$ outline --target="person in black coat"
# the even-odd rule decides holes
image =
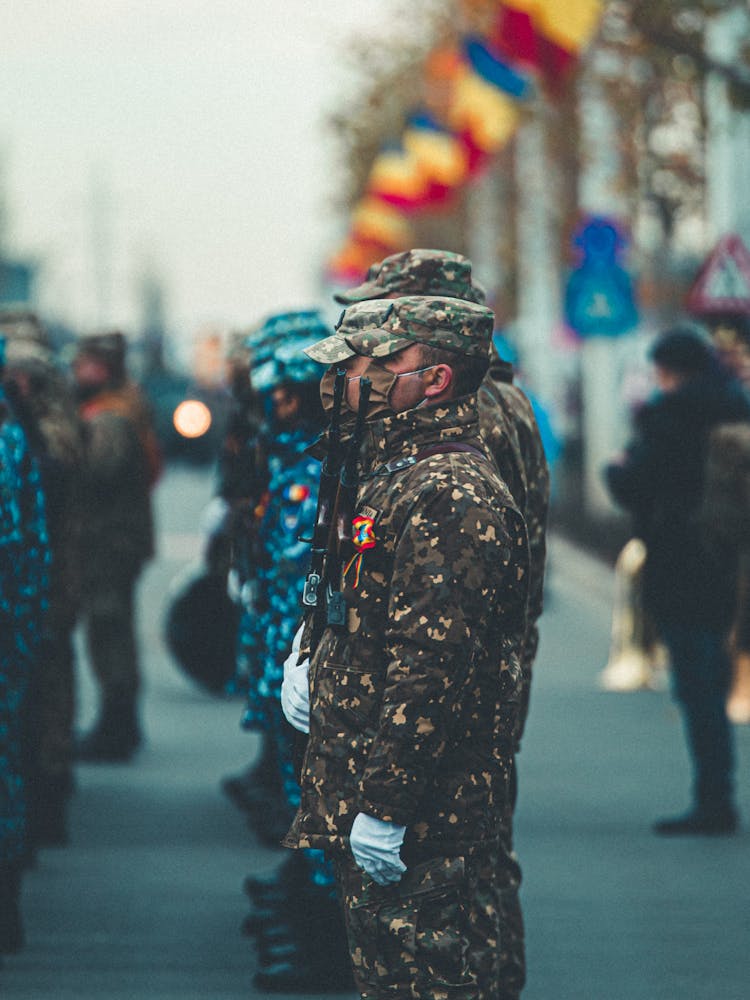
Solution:
[[[737,567],[735,556],[708,544],[701,517],[707,447],[710,430],[721,424],[750,420],[750,402],[739,384],[720,367],[709,341],[692,328],[677,328],[660,335],[651,351],[660,393],[638,413],[634,437],[621,460],[606,467],[606,481],[615,500],[634,514],[635,532],[645,542],[648,554],[644,573],[644,603],[656,622],[671,657],[673,690],[683,715],[694,775],[693,806],[685,815],[656,822],[654,830],[661,835],[734,833],[738,823],[733,784],[734,759],[733,738],[725,707],[732,672],[726,647],[736,603]]]

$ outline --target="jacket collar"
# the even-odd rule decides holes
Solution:
[[[442,404],[416,407],[400,413],[373,421],[367,425],[361,456],[361,472],[364,476],[396,458],[412,456],[436,444],[479,440],[479,428],[476,395],[472,394]]]

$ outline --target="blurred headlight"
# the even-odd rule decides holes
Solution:
[[[174,427],[181,436],[191,439],[203,436],[211,427],[212,419],[210,410],[203,402],[196,400],[185,400],[176,407],[173,416]]]

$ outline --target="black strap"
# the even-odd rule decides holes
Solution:
[[[439,454],[460,453],[470,453],[488,461],[486,454],[477,448],[467,444],[446,442],[433,445],[420,451],[415,455],[394,459],[371,474],[372,476],[387,475],[402,471],[413,466],[422,460]]]

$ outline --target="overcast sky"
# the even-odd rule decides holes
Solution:
[[[84,329],[105,322],[132,325],[137,315],[134,292],[138,271],[150,260],[165,280],[170,324],[187,338],[205,323],[246,325],[270,310],[320,303],[319,269],[337,234],[330,206],[336,183],[334,151],[322,128],[323,116],[346,90],[343,50],[353,32],[378,35],[393,0],[4,0],[0,5],[0,145],[9,222],[6,243],[15,253],[39,257],[44,267],[42,308]]]

